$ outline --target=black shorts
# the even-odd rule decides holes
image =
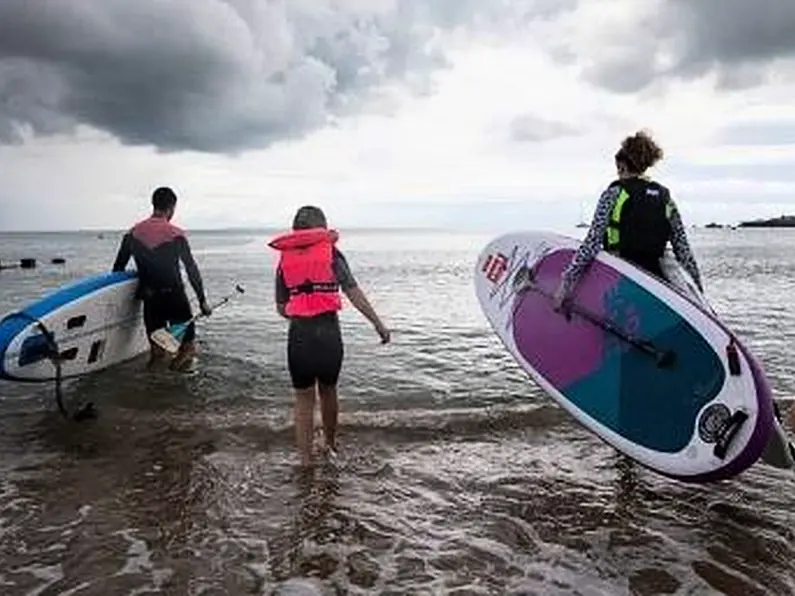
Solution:
[[[148,292],[143,296],[144,304],[144,323],[148,334],[167,325],[183,323],[191,319],[192,315],[190,303],[184,289],[177,289],[163,292]],[[195,338],[195,324],[191,322],[183,336],[182,342],[192,342]]]
[[[316,383],[331,387],[337,384],[342,364],[344,352],[339,320],[335,313],[306,319],[291,319],[288,335],[288,365],[293,387],[300,390],[314,387]]]

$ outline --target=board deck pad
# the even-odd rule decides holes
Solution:
[[[91,276],[66,285],[17,311],[7,314],[0,322],[0,379],[27,382],[40,382],[54,380],[57,370],[50,358],[53,346],[36,321],[41,321],[48,332],[52,333],[61,361],[63,379],[98,371],[135,357],[149,348],[142,318],[142,302],[136,298],[137,276],[132,270]]]
[[[564,236],[541,232],[507,234],[492,241],[481,252],[475,270],[475,286],[480,304],[492,327],[520,365],[554,399],[593,432],[619,450],[647,466],[670,476],[699,482],[732,476],[752,464],[760,456],[772,424],[772,405],[766,379],[752,357],[709,310],[678,290],[610,254],[601,253],[581,278],[571,297],[576,307],[567,316],[554,310],[550,297],[557,289],[562,274],[580,242]],[[611,324],[632,337],[650,342],[656,349],[673,352],[673,362],[663,367],[656,359],[577,313],[577,308]],[[738,410],[748,416],[735,435],[724,458],[714,455],[714,439],[708,430]],[[740,376],[730,376],[725,348],[732,339],[739,348]],[[519,274],[527,267],[531,281],[519,281]]]

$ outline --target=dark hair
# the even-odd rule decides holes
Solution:
[[[152,193],[152,204],[154,209],[161,212],[172,208],[176,205],[177,197],[173,190],[168,187],[159,187]]]
[[[326,218],[323,212],[320,208],[311,205],[307,205],[298,209],[294,217],[292,226],[294,230],[309,229],[319,227],[326,228],[327,224]]]
[[[663,150],[657,145],[648,132],[644,131],[639,131],[632,135],[627,137],[621,142],[621,147],[615,156],[616,163],[623,163],[629,172],[636,174],[642,174],[656,163],[663,158]]]

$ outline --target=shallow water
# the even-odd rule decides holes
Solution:
[[[795,474],[758,464],[735,480],[695,487],[661,477],[628,462],[578,425],[530,382],[491,333],[477,305],[470,279],[476,253],[489,237],[421,232],[357,232],[343,235],[342,246],[362,286],[394,330],[393,343],[383,347],[365,321],[350,309],[343,314],[346,354],[341,390],[341,454],[339,464],[302,475],[296,470],[290,418],[291,396],[285,365],[285,328],[272,303],[272,256],[264,247],[267,233],[197,233],[190,236],[212,299],[243,282],[247,294],[200,324],[201,359],[197,375],[143,374],[141,360],[65,385],[69,399],[94,401],[100,417],[77,425],[65,423],[55,409],[51,385],[0,385],[0,595],[233,594],[308,593],[306,587],[286,586],[288,578],[313,578],[322,594],[795,594]],[[762,362],[785,409],[795,392],[793,285],[795,274],[795,230],[703,231],[691,232],[711,301]],[[30,255],[44,261],[36,270],[0,271],[0,313],[12,310],[65,281],[111,266],[118,234],[4,235],[0,235],[0,258],[7,261]],[[65,267],[45,264],[54,255],[68,258]]]

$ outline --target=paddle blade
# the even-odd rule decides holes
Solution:
[[[175,355],[178,351],[180,347],[180,342],[167,328],[162,328],[153,332],[150,336],[153,343],[171,355]]]

